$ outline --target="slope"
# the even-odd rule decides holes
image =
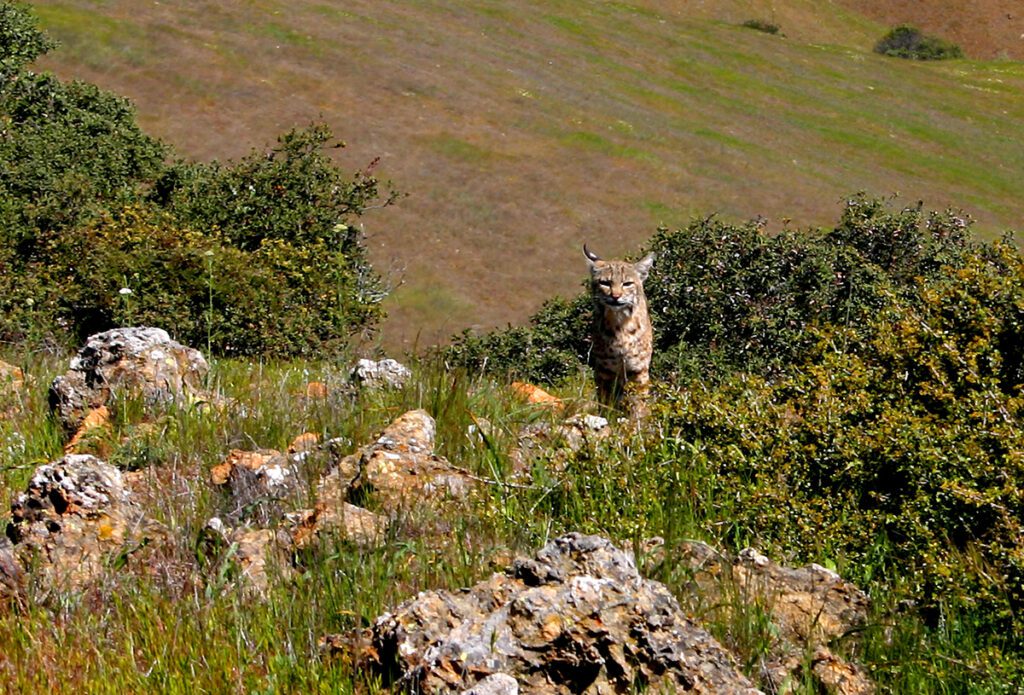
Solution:
[[[830,224],[842,197],[860,189],[940,206],[964,206],[987,235],[1020,225],[1024,210],[1018,187],[1024,170],[1024,148],[1017,133],[1024,114],[1024,65],[1012,62],[915,64],[874,56],[869,49],[885,28],[832,3],[792,0],[784,2],[611,2],[581,1],[445,3],[427,1],[355,0],[342,5],[311,0],[140,5],[126,0],[56,0],[38,8],[44,27],[65,44],[43,64],[63,77],[87,79],[135,100],[144,126],[192,158],[236,158],[293,126],[323,119],[350,145],[338,155],[353,170],[379,158],[378,172],[409,194],[400,204],[364,218],[374,263],[395,279],[383,341],[391,347],[431,343],[466,327],[484,328],[522,320],[552,294],[576,292],[584,267],[579,248],[584,239],[606,256],[636,251],[660,223],[676,226],[713,211],[731,219],[765,216],[771,228]],[[766,35],[736,25],[753,16],[781,23],[785,37]]]

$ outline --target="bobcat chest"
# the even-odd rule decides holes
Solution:
[[[630,379],[649,368],[652,350],[651,332],[645,306],[639,306],[627,315],[620,311],[598,307],[596,312],[593,339],[594,366],[603,371],[612,373]]]

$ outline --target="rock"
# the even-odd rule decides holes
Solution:
[[[23,567],[30,567],[42,578],[44,586],[64,590],[80,589],[104,571],[107,560],[114,554],[129,554],[140,547],[155,529],[130,496],[118,469],[92,456],[72,454],[36,469],[25,492],[18,495],[11,504],[12,518],[7,527],[7,537],[13,542],[16,555]]]
[[[844,695],[861,695],[874,692],[874,685],[861,668],[832,653],[825,645],[840,637],[856,633],[866,624],[870,602],[866,594],[831,570],[814,564],[795,569],[778,565],[762,554],[749,548],[732,557],[700,542],[688,541],[679,546],[679,552],[694,572],[694,581],[704,605],[730,606],[729,596],[737,593],[743,603],[760,605],[767,611],[774,626],[775,642],[769,648],[770,657],[763,664],[763,677],[772,692],[788,692],[787,687],[804,682],[804,654],[814,653],[811,672],[823,691]]]
[[[491,686],[487,679],[499,673],[514,678],[523,692],[560,694],[629,692],[637,688],[652,692],[733,693],[758,693],[738,670],[734,659],[706,631],[690,620],[664,585],[641,578],[630,555],[600,537],[571,534],[550,542],[531,559],[519,559],[506,571],[461,592],[425,591],[376,620],[371,629],[371,654],[379,656],[376,666],[384,675],[397,674],[398,686],[417,692],[452,692]]]
[[[110,428],[110,413],[107,407],[102,405],[89,411],[82,420],[80,426],[64,449],[65,453],[85,453],[80,450],[87,440],[101,434],[109,432]]]
[[[516,381],[511,384],[512,391],[518,396],[531,404],[552,408],[557,408],[563,405],[562,400],[552,395],[539,387],[529,383]]]
[[[322,476],[318,490],[318,502],[329,508],[336,508],[344,502],[358,502],[369,494],[381,508],[392,515],[413,505],[441,498],[465,497],[476,484],[476,480],[467,472],[457,468],[444,459],[433,454],[436,428],[433,418],[423,410],[415,410],[406,413],[389,425],[375,442],[344,458]]]
[[[13,604],[20,604],[24,601],[25,583],[25,576],[14,554],[14,548],[10,540],[0,535],[0,609]]]
[[[373,548],[381,545],[389,526],[389,520],[385,517],[344,501],[339,507],[319,504],[313,509],[294,512],[285,516],[292,528],[292,541],[297,549],[303,549],[314,545],[324,535],[345,540],[363,548]]]
[[[305,390],[305,395],[308,400],[324,400],[328,397],[329,393],[328,387],[324,382],[314,381],[308,383]]]
[[[284,506],[281,502],[296,495],[299,489],[298,468],[302,458],[296,454],[286,455],[274,450],[259,450],[255,451],[231,450],[223,463],[211,468],[211,482],[216,485],[228,485],[235,507],[227,516],[235,522],[245,519],[258,521],[265,524],[281,516]]]
[[[558,423],[535,422],[528,425],[519,433],[516,447],[510,453],[513,470],[520,474],[526,474],[535,462],[544,460],[551,470],[557,471],[563,469],[567,455],[581,450],[607,437],[612,433],[607,419],[596,415],[577,415]]]
[[[147,404],[156,405],[206,399],[200,388],[209,367],[200,352],[171,340],[166,332],[159,328],[138,327],[116,329],[91,336],[70,363],[68,372],[53,381],[49,394],[50,406],[68,432],[75,432],[91,410],[108,405],[117,392],[124,392],[133,397],[142,398]]]
[[[253,595],[264,596],[274,575],[289,579],[294,573],[290,561],[291,539],[285,531],[262,528],[241,527],[233,529],[228,529],[217,516],[207,522],[203,532],[204,553],[216,560],[216,575],[221,576],[223,563],[231,563],[238,567],[238,576],[245,591]]]
[[[288,452],[292,454],[302,452],[311,451],[315,449],[319,443],[320,437],[316,433],[308,432],[299,435],[293,439],[288,448]]]
[[[460,695],[518,695],[519,690],[518,683],[513,677],[503,673],[495,673],[478,682],[475,686],[467,690],[463,691]]]
[[[358,385],[370,388],[401,388],[412,375],[411,371],[405,366],[393,359],[384,359],[377,361],[366,359],[360,359],[350,373],[350,379]]]

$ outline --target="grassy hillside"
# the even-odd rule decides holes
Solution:
[[[1018,126],[1024,119],[1024,64],[1007,62],[909,63],[873,55],[869,49],[886,28],[833,3],[792,0],[781,2],[645,2],[438,3],[379,0],[344,3],[259,1],[194,5],[56,0],[36,8],[46,29],[64,44],[43,63],[63,78],[80,77],[135,99],[143,126],[192,158],[237,158],[294,125],[323,118],[350,146],[338,155],[353,171],[380,157],[377,172],[410,194],[401,204],[365,218],[374,262],[399,285],[389,302],[385,339],[391,346],[433,342],[467,326],[486,327],[522,320],[550,295],[574,293],[582,275],[581,240],[608,256],[635,251],[660,223],[683,226],[692,216],[718,212],[730,220],[765,215],[771,228],[831,224],[838,200],[859,189],[965,208],[989,236],[1020,224],[1024,203],[1019,194],[1024,161]],[[775,20],[787,36],[771,36],[737,26],[751,17]]]

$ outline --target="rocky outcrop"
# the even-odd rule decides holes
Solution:
[[[436,423],[425,411],[417,410],[404,414],[389,425],[375,441],[346,456],[340,453],[346,443],[338,438],[319,443],[314,435],[302,435],[292,442],[291,453],[284,454],[275,450],[231,451],[223,462],[211,469],[211,482],[228,490],[231,504],[223,519],[211,520],[208,531],[215,531],[224,548],[232,548],[232,560],[241,564],[243,577],[258,590],[267,585],[262,570],[279,559],[280,554],[315,548],[322,542],[348,542],[364,548],[378,547],[385,539],[394,519],[415,508],[465,496],[476,484],[475,478],[434,454]],[[305,495],[303,476],[309,470],[324,470],[316,485],[316,498],[313,508],[297,508]],[[379,511],[373,512],[364,507],[369,503]]]
[[[516,560],[506,571],[461,592],[426,591],[377,619],[369,633],[371,661],[366,663],[405,688],[418,692],[510,692],[563,694],[628,692],[639,687],[655,692],[728,693],[758,693],[720,644],[686,615],[664,585],[640,577],[632,556],[601,537],[571,534],[548,543],[533,558]],[[327,638],[326,645],[339,644],[337,639]],[[513,689],[509,677],[518,682]]]
[[[695,593],[705,606],[717,606],[717,610],[729,610],[738,598],[741,605],[758,605],[767,612],[774,626],[774,641],[769,648],[770,657],[763,663],[762,678],[771,692],[784,693],[812,676],[824,691],[841,695],[866,695],[874,692],[874,686],[863,670],[833,653],[828,646],[833,641],[859,632],[867,622],[869,601],[865,593],[830,570],[814,563],[796,569],[779,565],[755,550],[747,548],[734,557],[718,551],[704,543],[689,541],[680,545],[676,552],[692,568]],[[810,653],[810,675],[803,672]]]
[[[68,455],[61,459],[37,468],[25,491],[15,498],[11,506],[12,517],[5,534],[13,544],[13,554],[22,568],[32,568],[33,575],[43,589],[74,590],[82,588],[106,569],[106,562],[114,554],[126,556],[138,548],[156,529],[132,499],[117,468],[89,455]]]
[[[13,544],[5,536],[0,536],[0,610],[12,604],[19,604],[23,602],[25,586],[25,576],[15,556]]]
[[[607,418],[591,414],[579,414],[554,424],[542,421],[529,424],[519,433],[516,447],[509,453],[515,472],[521,476],[527,474],[534,463],[543,459],[550,471],[561,471],[570,455],[607,438],[612,432]]]
[[[208,365],[200,352],[173,341],[164,330],[150,327],[117,328],[91,336],[70,363],[68,371],[54,380],[49,391],[50,407],[68,432],[76,432],[89,412],[97,408],[110,405],[113,396],[120,392],[154,405],[207,399],[201,390],[203,379],[208,370]]]

